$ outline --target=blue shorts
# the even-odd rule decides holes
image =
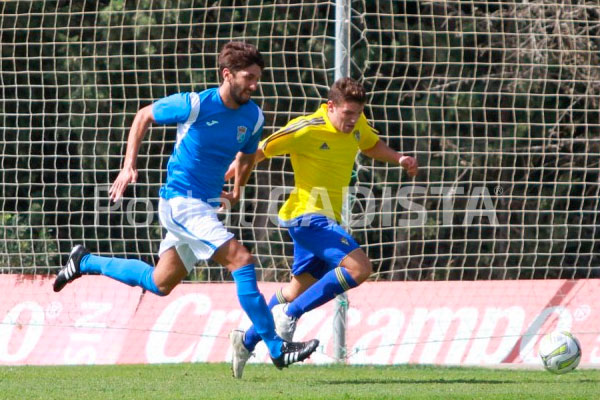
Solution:
[[[288,231],[293,240],[294,246],[294,262],[292,266],[292,274],[296,276],[305,273],[310,273],[314,278],[319,279],[328,272],[337,267],[346,255],[360,247],[350,234],[334,221],[322,215],[316,214],[300,216],[294,220],[282,224],[288,227]]]

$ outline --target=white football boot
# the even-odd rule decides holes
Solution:
[[[275,324],[275,328],[276,332],[284,341],[288,342],[292,342],[294,333],[296,329],[297,322],[297,318],[291,317],[286,314],[288,303],[285,303],[276,305],[272,308],[272,312]]]
[[[254,354],[245,348],[243,341],[245,332],[241,330],[232,330],[229,335],[229,337],[233,352],[232,359],[232,364],[231,366],[233,377],[238,379],[242,378],[244,368],[249,358]]]

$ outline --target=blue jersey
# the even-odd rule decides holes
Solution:
[[[236,109],[229,109],[223,103],[217,87],[198,93],[178,93],[159,100],[153,104],[152,111],[155,121],[160,124],[170,124],[177,123],[177,138],[173,152],[168,162],[166,182],[160,190],[160,197],[167,199],[178,197],[193,197],[216,205],[223,189],[225,172],[239,151],[249,154],[256,152],[259,140],[262,134],[264,119],[262,111],[254,102],[250,101]]]

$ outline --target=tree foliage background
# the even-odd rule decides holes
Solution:
[[[389,193],[392,208],[369,210],[366,199],[357,198],[352,206],[355,214],[371,214],[373,224],[351,229],[375,263],[374,279],[510,279],[599,277],[600,112],[600,7],[596,1],[434,1],[351,1],[351,75],[364,83],[370,96],[366,113],[391,146],[418,158],[422,171],[415,181],[408,180],[397,170],[359,156],[353,182],[374,192],[379,206]],[[200,91],[218,84],[216,57],[221,45],[234,38],[254,42],[264,54],[268,65],[257,100],[266,113],[265,135],[284,125],[291,118],[316,110],[334,79],[335,7],[333,2],[107,0],[103,1],[16,1],[0,3],[2,112],[1,149],[0,272],[54,274],[74,243],[83,243],[96,253],[141,258],[152,264],[162,235],[156,216],[157,195],[174,138],[174,127],[153,126],[139,154],[140,177],[123,204],[110,207],[105,192],[120,168],[129,127],[137,110],[158,98],[180,91]],[[234,232],[258,257],[265,280],[286,279],[292,251],[288,236],[272,224],[269,188],[293,185],[290,166],[286,159],[275,159],[259,167],[246,192],[247,201],[226,221]],[[478,188],[485,188],[500,223],[493,225],[483,216],[466,225],[467,205]],[[408,188],[408,198],[426,210],[426,221],[417,225],[386,224],[390,214],[412,219],[416,213],[404,206],[398,188]],[[212,281],[226,279],[221,268],[198,268],[189,279]],[[453,191],[451,223],[444,220],[448,190]]]

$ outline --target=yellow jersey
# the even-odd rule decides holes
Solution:
[[[370,124],[362,113],[352,132],[344,133],[337,130],[331,123],[327,114],[327,104],[322,104],[315,113],[293,119],[285,126],[262,141],[259,145],[267,158],[285,154],[290,155],[296,186],[279,212],[279,220],[289,221],[305,214],[314,213],[321,214],[340,222],[345,188],[349,185],[357,151],[371,149],[379,140],[378,133]]]

